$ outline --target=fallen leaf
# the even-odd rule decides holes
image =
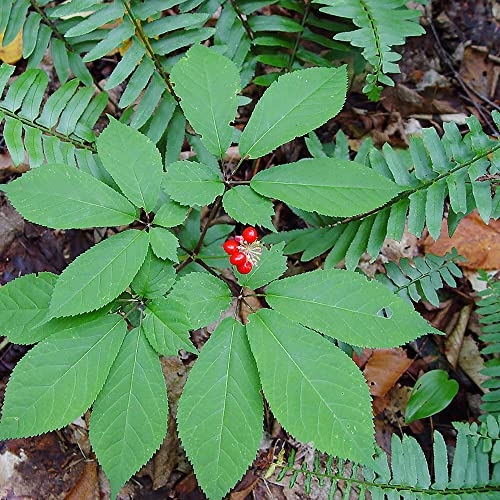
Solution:
[[[480,217],[476,210],[462,219],[457,228],[452,238],[449,238],[448,233],[447,220],[443,221],[440,238],[435,242],[429,235],[424,242],[425,253],[431,253],[437,255],[443,256],[454,247],[457,249],[458,253],[466,258],[467,262],[461,262],[460,266],[472,269],[496,270],[500,268],[500,221],[490,220],[489,226],[485,224]]]
[[[460,310],[457,323],[451,331],[445,341],[445,355],[451,366],[455,369],[459,358],[462,347],[464,336],[472,309],[472,305],[467,305]]]
[[[483,388],[483,383],[490,378],[480,373],[484,368],[484,359],[481,357],[479,349],[473,338],[469,334],[464,338],[458,361],[459,366],[478,387],[483,393],[488,392],[488,389]]]
[[[20,30],[13,41],[9,44],[7,46],[3,46],[3,42],[4,32],[0,36],[0,60],[6,63],[10,64],[14,64],[19,61],[22,57],[22,51],[23,47],[22,42],[22,30]]]
[[[97,463],[93,461],[87,463],[80,477],[75,485],[67,495],[65,500],[87,500],[100,499],[97,469]]]
[[[413,361],[407,357],[406,353],[400,348],[393,348],[391,349],[379,349],[375,350],[365,366],[364,371],[364,375],[370,387],[370,393],[374,396],[384,397],[401,376],[406,371]]]

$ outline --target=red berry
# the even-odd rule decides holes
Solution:
[[[223,245],[225,252],[231,255],[237,252],[238,250],[238,243],[234,240],[227,240]]]
[[[244,263],[237,266],[237,269],[240,274],[247,274],[252,270],[252,266],[253,267],[251,262],[247,260]]]
[[[248,243],[252,243],[256,241],[257,237],[257,232],[255,228],[251,227],[248,227],[243,231],[242,236]]]
[[[230,263],[234,265],[239,266],[245,263],[247,258],[246,257],[242,252],[237,252],[233,254],[232,254],[230,258]]]

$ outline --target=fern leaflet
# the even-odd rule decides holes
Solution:
[[[486,362],[481,374],[491,377],[483,383],[483,387],[491,390],[483,395],[481,409],[484,411],[497,417],[500,415],[500,359],[498,355],[500,352],[500,281],[495,281],[491,278],[482,270],[479,275],[487,284],[487,288],[479,293],[480,299],[478,306],[477,313],[481,316],[480,321],[482,334],[480,339],[488,345],[482,349],[481,354],[493,356]],[[486,418],[483,414],[481,418]]]

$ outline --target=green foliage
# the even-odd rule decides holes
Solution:
[[[154,299],[164,296],[171,288],[175,281],[175,270],[171,262],[165,261],[155,256],[150,248],[143,263],[131,284],[133,291],[143,298]]]
[[[54,318],[64,316],[71,316],[95,310],[107,304],[119,296],[130,284],[144,262],[148,248],[149,240],[147,233],[135,230],[127,230],[101,242],[76,258],[63,272],[58,279],[54,288],[49,309],[49,317]]]
[[[8,193],[11,204],[29,221],[51,227],[65,229],[99,227],[131,224],[135,219],[135,209],[128,200],[111,188],[91,175],[80,170],[63,164],[51,164],[39,169],[32,170],[3,189]]]
[[[423,299],[438,307],[440,302],[437,292],[446,284],[450,287],[456,287],[456,278],[462,277],[462,272],[456,263],[465,259],[459,255],[454,247],[451,253],[447,253],[444,257],[428,254],[424,257],[415,257],[412,264],[408,258],[401,258],[399,263],[389,262],[384,265],[385,274],[377,274],[375,278],[390,288],[392,292],[397,294],[410,303]]]
[[[419,236],[425,223],[433,237],[440,233],[445,198],[449,196],[451,233],[461,217],[477,206],[484,220],[497,213],[498,198],[491,199],[491,175],[498,172],[499,148],[474,119],[469,120],[470,133],[463,138],[450,124],[441,140],[431,128],[412,142],[410,155],[384,147],[381,153],[366,142],[351,162],[346,136],[338,132],[336,145],[322,145],[312,131],[340,112],[346,96],[347,68],[332,66],[346,46],[330,39],[333,33],[346,30],[344,25],[318,14],[310,3],[280,0],[278,14],[261,15],[268,2],[204,0],[178,1],[75,0],[56,4],[42,0],[16,0],[12,6],[0,4],[0,25],[8,42],[23,27],[24,56],[30,58],[27,70],[13,80],[0,104],[6,145],[16,165],[25,162],[25,152],[32,170],[6,185],[7,197],[26,220],[59,229],[108,228],[102,240],[77,258],[57,277],[49,273],[22,277],[0,289],[0,333],[19,343],[37,343],[17,365],[7,387],[0,429],[1,438],[28,436],[65,426],[94,404],[90,427],[90,442],[111,483],[112,496],[153,455],[166,433],[168,403],[158,355],[175,356],[180,349],[198,356],[179,404],[179,433],[202,488],[212,499],[222,498],[248,468],[260,444],[263,410],[261,390],[284,428],[299,440],[313,441],[319,449],[380,469],[373,461],[374,444],[369,389],[359,369],[335,344],[337,339],[363,346],[396,346],[434,330],[405,302],[386,287],[347,270],[330,270],[344,258],[350,271],[366,249],[375,259],[386,236],[400,238],[407,218],[412,231]],[[232,273],[221,243],[236,229],[221,208],[237,222],[271,229],[275,202],[280,211],[284,203],[303,221],[307,228],[268,236],[273,245],[248,247],[261,257],[248,274]],[[412,279],[420,295],[434,301],[426,279],[437,289],[436,273],[450,284],[457,271],[451,265],[427,259],[427,265],[415,260],[415,268],[400,264],[409,281],[402,282],[393,269],[386,274],[415,298]],[[232,180],[247,159],[258,159],[297,137],[309,133],[306,143],[315,158],[265,169],[266,159],[244,173],[262,171],[245,181]],[[393,10],[378,5],[374,27],[383,43],[375,80],[384,82],[383,73],[394,70],[390,48],[402,38],[399,29],[389,42],[382,15],[408,12],[398,3]],[[322,270],[280,279],[287,271],[287,254],[302,251],[303,261],[312,259],[332,249]],[[238,107],[251,101],[237,93],[250,82],[271,85],[257,102],[241,134]],[[115,54],[120,60],[103,86],[95,82],[85,64]],[[245,327],[236,320],[242,304],[259,288],[271,308],[254,311]],[[34,68],[49,45],[61,86],[53,94],[45,72]],[[191,331],[219,321],[221,314],[234,316],[221,321],[201,350],[191,342]],[[0,91],[4,91],[16,68],[4,64],[0,69]],[[487,436],[494,451],[494,432],[477,429],[466,435],[475,443]],[[227,149],[236,142],[242,157],[236,166],[226,159]],[[108,101],[115,117],[96,139]],[[281,69],[253,79],[257,62]],[[329,49],[320,57],[309,49],[312,43]],[[403,473],[395,465],[392,481],[395,486],[409,469]],[[457,466],[452,474],[453,485],[466,476]],[[415,463],[426,486],[421,455]],[[213,36],[213,44],[197,45]]]
[[[306,159],[294,163],[281,165],[258,173],[251,181],[251,187],[262,195],[281,200],[293,207],[325,215],[347,217],[367,212],[384,204],[400,192],[400,188],[393,182],[376,172],[360,164],[341,160],[329,159]]]
[[[41,341],[52,333],[47,324],[37,327],[45,318],[48,312],[51,296],[57,277],[51,273],[41,273],[37,275],[33,274],[21,277],[0,288],[0,322],[2,326],[2,333],[18,344],[29,344]]]
[[[334,40],[350,42],[354,46],[363,48],[363,55],[373,68],[372,73],[368,75],[366,85],[363,90],[371,99],[378,100],[382,88],[378,83],[393,86],[395,82],[386,74],[391,73],[399,73],[399,68],[396,62],[401,59],[401,55],[391,50],[393,46],[403,45],[407,36],[419,36],[426,31],[418,24],[419,10],[407,9],[405,0],[393,0],[389,1],[377,0],[315,0],[315,4],[327,5],[319,10],[328,14],[349,19],[356,25],[358,29],[334,35]]]
[[[231,292],[226,284],[213,276],[200,273],[190,273],[177,281],[172,291],[170,296],[181,304],[186,308],[191,327],[195,329],[213,322],[219,318],[221,311],[226,310],[232,299]]]
[[[201,135],[201,140],[209,152],[221,159],[232,142],[233,130],[229,123],[234,119],[238,104],[237,94],[240,90],[240,80],[238,68],[232,61],[201,45],[192,47],[187,53],[185,58],[181,59],[174,67],[171,78],[177,94],[181,99],[181,105],[186,117],[195,130]],[[197,78],[193,79],[193,73],[197,73]]]
[[[251,316],[250,322],[246,327],[251,349],[256,361],[264,394],[274,414],[287,431],[296,438],[306,442],[312,439],[320,450],[337,453],[341,456],[369,464],[374,450],[373,430],[370,413],[370,396],[365,380],[353,361],[332,343],[304,327],[291,321],[276,311],[262,309]]]
[[[443,370],[431,370],[419,378],[413,388],[406,408],[405,417],[406,424],[417,420],[431,416],[441,411],[446,408],[457,394],[459,387],[458,382],[452,379],[448,379],[448,373]]]
[[[109,172],[120,189],[124,194],[135,206],[144,208],[148,212],[153,211],[157,205],[160,189],[158,181],[161,177],[163,170],[161,155],[155,146],[138,132],[122,124],[112,118],[109,125],[99,137],[96,143],[98,154],[105,168]]]
[[[483,383],[483,387],[490,390],[482,398],[482,410],[496,417],[500,414],[500,364],[499,359],[496,355],[500,352],[500,282],[494,280],[485,273],[481,271],[481,277],[487,284],[487,288],[479,292],[480,300],[478,303],[477,313],[481,316],[480,320],[482,333],[481,340],[487,344],[480,352],[484,355],[491,355],[491,357],[485,364],[485,368],[480,372],[490,378]]]
[[[180,399],[177,419],[180,437],[200,483],[208,498],[223,498],[238,479],[242,477],[258,450],[262,432],[263,406],[260,390],[259,376],[243,325],[232,318],[226,318],[219,325],[203,348],[199,358],[192,370]]]
[[[48,86],[48,77],[44,71],[36,69],[28,69],[10,85],[4,98],[0,103],[0,117],[5,119],[4,135],[7,147],[16,166],[25,162],[25,152],[27,153],[30,166],[34,168],[46,163],[65,163],[71,165],[79,165],[81,169],[99,168],[94,157],[95,150],[93,144],[95,140],[93,129],[108,101],[107,93],[103,92],[94,97],[94,89],[90,87],[80,87],[77,78],[67,82],[54,92],[42,106],[42,101]],[[14,71],[15,67],[4,64],[0,67],[0,91],[4,90],[9,78]]]
[[[15,367],[6,390],[0,429],[2,439],[34,435],[63,427],[82,415],[91,405],[102,388],[123,341],[126,331],[126,324],[119,315],[110,315],[98,319],[62,329],[31,349]]]
[[[491,416],[481,427],[481,432],[478,432],[477,424],[455,424],[457,431],[457,442],[451,462],[451,476],[448,467],[448,457],[447,448],[443,437],[439,431],[434,431],[433,463],[434,467],[433,482],[423,450],[414,438],[405,436],[401,439],[393,433],[390,467],[387,455],[380,450],[376,459],[377,471],[369,467],[363,467],[329,456],[323,468],[317,454],[312,469],[304,462],[302,468],[295,464],[295,450],[290,453],[286,464],[280,456],[277,462],[272,465],[270,471],[277,467],[282,469],[277,480],[282,480],[287,472],[291,473],[290,488],[294,484],[299,474],[304,474],[307,495],[311,490],[311,481],[314,476],[321,486],[329,489],[329,497],[333,498],[339,482],[344,482],[344,498],[349,498],[352,493],[358,498],[365,498],[368,492],[373,499],[396,498],[476,498],[495,499],[500,489],[498,457],[493,447],[500,443],[498,434],[499,422]]]
[[[239,146],[241,157],[257,158],[271,152],[279,146],[318,127],[337,114],[344,104],[346,92],[347,76],[345,67],[335,69],[319,68],[312,68],[281,76],[278,80],[269,87],[257,104],[240,138]]]
[[[203,206],[211,203],[218,196],[224,192],[224,185],[221,179],[220,173],[216,168],[198,163],[189,161],[179,161],[169,165],[167,171],[163,177],[162,186],[166,193],[175,201],[184,205],[194,205]]]
[[[99,460],[111,483],[111,498],[116,497],[121,486],[149,459],[162,443],[167,429],[168,404],[163,374],[158,356],[138,328],[127,334],[104,387],[94,404],[90,424],[90,437],[94,451],[99,456]]]
[[[256,289],[263,286],[280,277],[286,270],[286,258],[283,254],[283,244],[273,245],[270,249],[264,248],[259,263],[259,265],[254,267],[251,272],[245,275],[240,274],[236,269],[235,273],[240,285],[251,289]]]
[[[368,281],[363,275],[338,269],[332,270],[318,270],[283,279],[270,284],[266,290],[266,299],[270,306],[289,318],[344,342],[362,347],[381,348],[404,344],[418,336],[432,332],[441,333],[432,327],[404,301],[375,281]],[[318,289],[322,291],[319,296]]]
[[[274,226],[272,225],[271,218],[274,214],[274,208],[271,201],[261,196],[249,187],[240,185],[232,188],[224,195],[223,204],[225,210],[231,217],[237,221],[245,224],[262,226],[274,232]]]
[[[325,268],[332,268],[344,259],[347,269],[354,269],[365,251],[375,259],[387,237],[400,241],[407,223],[409,232],[420,237],[426,225],[433,239],[437,239],[441,231],[446,198],[449,198],[448,230],[451,237],[462,218],[476,208],[487,224],[493,212],[495,188],[488,175],[498,173],[500,144],[486,135],[475,117],[469,117],[467,123],[470,131],[463,137],[454,123],[444,123],[445,134],[440,140],[434,128],[424,129],[422,137],[411,137],[409,152],[398,152],[386,143],[380,151],[367,144],[354,160],[360,161],[399,186],[400,194],[378,208],[353,217],[342,219],[316,219],[309,222],[309,228],[280,233],[266,237],[265,241],[271,243],[286,241],[285,254],[303,253],[302,260],[311,260],[332,249],[326,258]],[[315,154],[335,157],[339,152],[339,146],[328,152],[316,142],[310,139]],[[492,116],[500,125],[500,114],[494,110]]]
[[[149,302],[145,310],[144,319],[142,324],[142,328],[152,347],[159,353],[166,356],[175,356],[180,349],[190,352],[197,353],[189,338],[190,323],[187,317],[187,309],[180,303],[170,296],[167,298],[158,298]]]

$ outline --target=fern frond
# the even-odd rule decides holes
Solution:
[[[424,452],[418,443],[414,438],[405,436],[401,439],[393,433],[390,467],[387,455],[380,449],[375,460],[377,471],[328,456],[324,467],[320,466],[319,454],[316,454],[312,469],[304,460],[301,467],[295,463],[295,452],[290,453],[286,464],[280,456],[269,470],[282,469],[276,480],[281,481],[288,473],[289,479],[289,487],[293,487],[299,475],[304,475],[305,493],[310,494],[312,477],[316,479],[320,487],[329,487],[329,498],[334,498],[339,482],[343,482],[344,498],[365,498],[366,493],[370,493],[372,499],[412,498],[479,498],[489,499],[497,498],[500,490],[500,472],[498,451],[493,451],[499,443],[499,420],[491,416],[479,427],[475,424],[456,424],[457,436],[456,445],[451,462],[451,475],[448,466],[448,457],[447,448],[443,437],[438,431],[434,431],[434,472],[431,476]]]
[[[500,353],[500,281],[495,281],[483,271],[480,271],[480,276],[487,284],[487,288],[477,293],[481,298],[477,305],[477,313],[481,316],[480,321],[482,334],[480,339],[488,345],[481,350],[482,355],[492,355],[492,358],[485,362],[485,368],[480,372],[490,378],[482,384],[483,386],[491,391],[483,395],[481,409],[487,413],[496,416],[500,416],[500,359],[498,356]]]
[[[412,264],[408,258],[401,258],[399,263],[389,262],[384,265],[385,273],[376,274],[375,278],[389,287],[392,291],[411,303],[420,301],[421,299],[426,300],[434,306],[439,306],[440,301],[437,292],[446,284],[451,287],[456,287],[456,278],[462,277],[462,272],[456,264],[459,260],[464,261],[463,257],[459,256],[457,251],[454,247],[451,253],[447,253],[444,257],[428,254],[424,257],[415,257]]]
[[[101,115],[108,101],[107,92],[95,93],[95,88],[80,86],[80,82],[74,79],[67,82],[51,95],[42,107],[42,101],[48,85],[48,77],[44,71],[37,69],[28,69],[10,85],[5,97],[0,103],[0,120],[5,120],[3,135],[14,165],[18,166],[25,161],[25,151],[28,155],[30,167],[35,168],[45,163],[62,163],[79,167],[83,170],[91,172],[98,178],[106,182],[111,182],[111,178],[105,172],[97,158],[94,145],[95,137],[92,129]],[[4,63],[0,68],[0,96],[15,68]]]
[[[500,143],[485,134],[476,118],[472,116],[466,120],[470,131],[463,137],[454,123],[444,123],[444,136],[439,138],[434,128],[423,129],[422,137],[411,137],[409,150],[400,152],[385,144],[381,151],[375,148],[361,148],[355,158],[401,186],[402,193],[382,207],[362,215],[346,219],[338,219],[326,225],[312,225],[317,230],[316,237],[324,245],[313,252],[308,246],[311,239],[298,237],[307,234],[296,231],[290,235],[285,232],[269,236],[267,242],[288,241],[291,236],[296,243],[293,247],[285,246],[285,252],[289,254],[304,251],[301,260],[310,260],[327,251],[326,242],[332,250],[325,260],[325,268],[332,268],[344,259],[347,269],[355,269],[363,253],[368,252],[374,259],[378,255],[386,238],[401,240],[407,222],[409,232],[420,238],[425,226],[435,240],[440,235],[446,198],[449,198],[448,230],[451,237],[462,218],[476,208],[487,224],[494,210],[495,186],[492,180],[497,174],[500,163]],[[310,135],[309,148],[314,141],[315,154],[338,157],[345,157],[345,147],[336,146],[328,152]],[[500,128],[500,113],[494,111],[491,115]],[[297,240],[304,244],[300,249]]]
[[[15,0],[11,2],[2,2],[3,6],[0,10],[0,27],[5,28],[4,44],[10,43],[20,31],[22,31],[23,47],[23,58],[28,60],[27,69],[36,68],[41,62],[45,52],[49,47],[53,58],[55,69],[62,84],[67,80],[71,72],[87,86],[93,85],[93,77],[82,61],[81,57],[65,39],[61,28],[65,22],[51,20],[48,16],[45,7],[49,4],[49,0]],[[85,2],[71,2],[81,5]]]
[[[370,99],[378,100],[382,88],[379,83],[393,86],[394,82],[387,74],[392,73],[399,73],[399,68],[396,63],[402,56],[392,50],[393,46],[404,45],[406,37],[422,35],[425,31],[418,23],[419,11],[407,8],[405,0],[314,0],[315,2],[327,6],[320,8],[320,11],[336,16],[350,19],[359,29],[338,34],[334,36],[334,40],[350,42],[354,46],[363,48],[363,55],[373,68],[373,72],[367,77],[366,84],[363,90]]]

